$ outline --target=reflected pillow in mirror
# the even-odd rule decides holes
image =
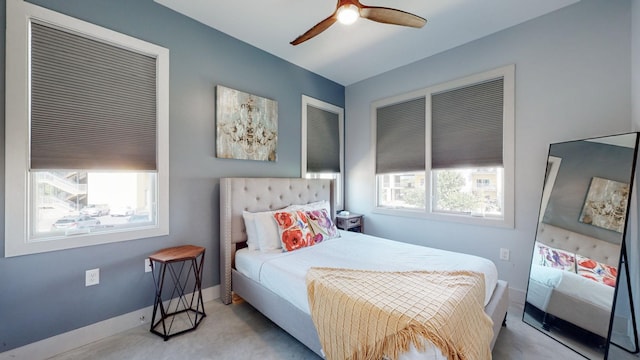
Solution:
[[[586,257],[576,254],[577,266],[577,273],[584,277],[603,284],[613,287],[616,285],[617,271],[616,267],[601,263]]]
[[[537,265],[545,266],[576,273],[576,261],[575,254],[567,251],[551,247],[536,241],[533,256],[533,263]]]

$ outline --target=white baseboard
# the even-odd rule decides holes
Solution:
[[[56,355],[119,333],[149,323],[152,316],[153,306],[149,306],[135,311],[112,318],[71,331],[32,343],[15,349],[9,350],[0,354],[0,360],[33,360],[46,359]],[[211,301],[220,297],[220,286],[216,285],[202,290],[203,300],[205,302]]]

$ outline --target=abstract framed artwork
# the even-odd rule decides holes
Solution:
[[[597,177],[592,177],[590,185],[579,220],[580,222],[623,233],[627,208],[627,200],[629,192],[629,185],[625,183],[615,181]]]
[[[276,161],[277,142],[278,106],[276,101],[218,85],[216,89],[216,131],[217,135],[216,144],[216,157],[223,158],[269,161]]]

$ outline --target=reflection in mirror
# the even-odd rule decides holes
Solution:
[[[637,143],[637,133],[607,137],[551,144],[549,151],[537,231],[534,246],[523,320],[589,359],[606,359],[609,341],[611,317],[617,285],[621,280],[617,278],[627,221],[629,196],[634,172]]]

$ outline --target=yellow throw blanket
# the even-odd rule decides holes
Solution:
[[[327,268],[311,268],[307,274],[306,279],[310,309],[327,360],[379,360],[385,358],[396,360],[400,354],[409,350],[412,343],[418,350],[424,350],[423,339],[428,340],[437,346],[449,360],[484,360],[491,359],[490,343],[493,335],[491,318],[484,312],[484,274],[467,271],[429,271],[385,272]]]

